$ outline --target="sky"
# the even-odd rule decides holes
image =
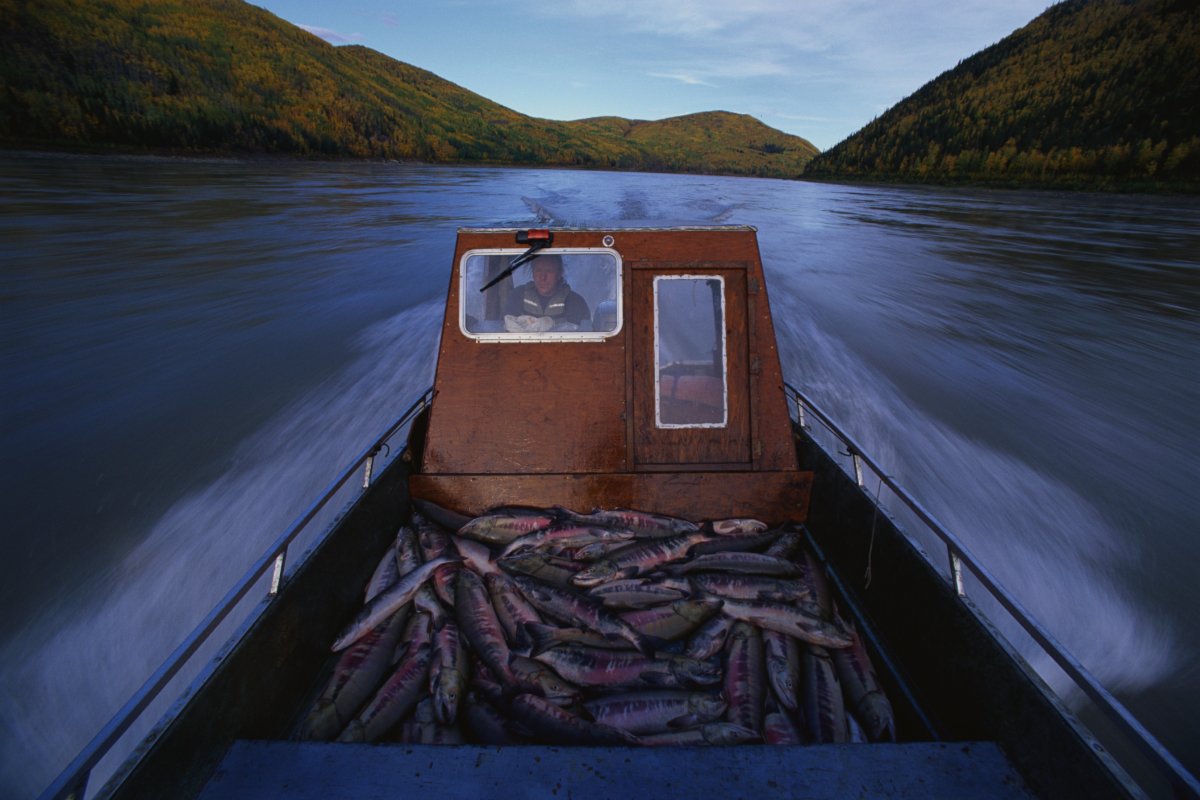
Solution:
[[[522,114],[559,121],[606,115],[648,120],[719,110],[752,115],[771,127],[803,137],[825,151],[946,70],[1026,24],[1050,5],[1049,0],[555,0],[251,0],[256,5],[335,44],[360,44],[424,69]]]

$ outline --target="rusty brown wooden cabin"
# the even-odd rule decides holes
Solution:
[[[595,507],[629,507],[695,519],[749,516],[775,522],[804,521],[812,473],[799,471],[755,230],[749,226],[718,228],[554,231],[551,252],[597,247],[618,253],[623,322],[613,336],[585,341],[494,342],[470,338],[459,321],[463,291],[464,257],[473,252],[503,250],[506,262],[526,249],[516,242],[514,230],[460,229],[443,325],[434,387],[435,397],[417,473],[410,478],[411,494],[473,516],[500,504],[561,505],[585,511]],[[663,427],[655,422],[655,277],[720,278],[723,296],[728,414],[721,425],[705,427]]]

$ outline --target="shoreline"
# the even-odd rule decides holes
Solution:
[[[914,189],[984,189],[1000,191],[1071,192],[1105,195],[1132,195],[1193,197],[1200,194],[1200,183],[1168,184],[1157,182],[1079,180],[1019,182],[1014,180],[916,180],[908,176],[883,177],[877,176],[785,176],[713,171],[674,170],[502,161],[464,160],[429,161],[418,159],[377,158],[341,155],[325,155],[244,151],[200,151],[175,148],[138,148],[122,146],[81,146],[35,143],[10,145],[0,141],[0,153],[71,157],[98,156],[141,159],[185,160],[198,163],[289,163],[407,165],[564,170],[599,172],[686,175],[777,180],[841,185]]]

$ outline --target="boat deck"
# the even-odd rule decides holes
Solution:
[[[861,799],[922,800],[932,797],[952,797],[967,800],[1026,800],[1032,797],[999,747],[990,742],[921,743],[787,747],[668,748],[659,749],[378,745],[242,740],[234,744],[199,797],[203,800],[324,800],[331,797],[354,797],[360,800],[392,799],[402,785],[404,797],[477,798],[604,800],[616,797],[688,798],[717,797],[730,800],[785,796],[819,800]]]

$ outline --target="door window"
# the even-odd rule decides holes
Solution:
[[[654,335],[656,428],[726,427],[728,420],[727,363],[725,329],[725,282],[720,275],[659,275],[654,278]]]

